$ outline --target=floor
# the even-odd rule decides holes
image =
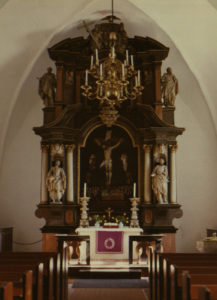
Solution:
[[[112,300],[133,300],[131,299],[140,300],[147,300],[149,299],[148,295],[149,291],[148,286],[148,278],[142,279],[70,279],[68,287],[68,300]]]
[[[78,277],[70,278],[68,282],[68,300],[133,300],[149,300],[149,282],[147,277],[138,278],[129,277],[131,278],[126,277],[123,273],[129,273],[132,269],[143,269],[147,268],[147,261],[142,261],[138,264],[129,265],[128,261],[124,262],[116,261],[108,260],[110,261],[95,261],[90,264],[90,266],[85,266],[85,263],[80,265],[84,272],[86,267],[90,268],[89,272],[91,272],[90,277],[84,277],[79,279]],[[76,266],[76,262],[70,261],[69,265],[73,270]],[[103,272],[107,274],[108,278],[104,278],[100,277]],[[122,278],[118,277],[122,275]]]

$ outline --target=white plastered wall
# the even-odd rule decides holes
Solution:
[[[216,116],[217,104],[215,100],[217,92],[216,78],[217,72],[216,57],[217,41],[216,37],[217,19],[217,12],[210,2],[203,0],[174,1],[140,0],[115,0],[115,14],[122,19],[129,36],[139,35],[152,37],[170,48],[169,58],[163,63],[163,71],[167,66],[171,66],[180,83],[180,93],[176,101],[176,125],[187,129],[184,135],[178,138],[179,147],[177,155],[178,201],[182,206],[184,214],[182,218],[173,222],[179,229],[177,236],[177,250],[193,250],[195,246],[195,241],[205,236],[205,229],[209,227],[217,227],[216,215],[217,191],[216,177],[217,141],[216,136],[217,120]],[[42,125],[42,103],[37,93],[37,77],[41,76],[49,65],[53,65],[48,56],[46,48],[67,37],[86,35],[85,31],[76,29],[78,24],[82,19],[98,20],[109,13],[110,1],[100,0],[82,0],[78,1],[64,0],[9,0],[0,8],[0,34],[1,38],[0,67],[1,106],[0,115],[0,154],[1,162],[0,185],[0,226],[14,226],[14,240],[24,242],[33,242],[41,239],[40,228],[45,222],[35,217],[34,212],[39,201],[40,193],[40,138],[33,133],[32,127]],[[15,249],[31,250],[40,248],[40,243],[32,246],[15,246]]]

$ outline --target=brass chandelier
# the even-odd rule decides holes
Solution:
[[[84,90],[82,94],[86,97],[91,100],[99,100],[100,104],[108,105],[114,107],[115,105],[119,106],[124,101],[128,99],[130,100],[134,100],[140,95],[141,95],[144,88],[141,84],[141,77],[140,70],[135,70],[134,65],[134,59],[133,55],[129,55],[129,51],[126,49],[126,54],[124,62],[118,59],[116,54],[115,47],[115,42],[117,38],[116,32],[111,32],[109,37],[110,43],[110,47],[108,57],[103,59],[99,60],[98,49],[96,49],[94,55],[91,56],[90,69],[85,71],[85,84],[80,87]],[[88,78],[90,74],[91,78]]]

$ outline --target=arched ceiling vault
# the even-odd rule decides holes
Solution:
[[[1,39],[0,66],[1,103],[0,120],[0,159],[3,151],[8,128],[18,106],[19,96],[31,76],[37,76],[32,71],[38,63],[38,71],[43,72],[46,67],[40,60],[41,55],[46,51],[47,47],[52,45],[64,38],[69,36],[73,37],[86,34],[84,30],[76,29],[81,19],[98,20],[109,13],[110,7],[110,0],[81,0],[77,1],[65,0],[41,0],[37,1],[15,0],[7,0],[0,8],[0,33]],[[191,71],[198,84],[198,88],[203,95],[217,133],[217,104],[216,100],[217,88],[216,82],[217,74],[216,57],[217,41],[216,37],[217,19],[217,12],[208,0],[185,0],[181,1],[167,0],[163,1],[153,0],[115,0],[115,14],[122,19],[129,36],[138,35],[144,36],[148,35],[162,42],[167,46],[174,47],[178,54]],[[186,99],[182,98],[187,104],[193,99]],[[48,56],[45,62],[49,64]],[[165,41],[160,40],[165,37]],[[164,43],[168,41],[169,45]]]

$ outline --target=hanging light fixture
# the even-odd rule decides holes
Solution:
[[[107,58],[100,60],[98,54],[98,49],[95,50],[95,55],[91,57],[90,69],[85,71],[85,84],[80,87],[84,90],[82,94],[89,99],[98,99],[101,104],[108,104],[112,106],[117,105],[119,106],[122,102],[128,99],[135,100],[138,96],[142,94],[143,87],[141,84],[141,79],[140,70],[136,71],[134,68],[134,59],[133,55],[129,55],[128,49],[126,52],[126,56],[124,62],[122,62],[116,57],[115,46],[115,41],[117,37],[115,32],[110,32],[110,44],[114,44],[110,48],[109,54]],[[89,85],[89,74],[96,80],[91,81],[92,85]]]
[[[90,63],[90,68],[85,71],[85,83],[81,87],[83,90],[82,96],[83,95],[91,100],[99,100],[101,104],[104,104],[112,106],[116,105],[119,106],[124,101],[128,99],[130,100],[134,100],[140,95],[141,95],[144,88],[141,84],[141,79],[140,70],[136,71],[134,68],[134,59],[133,55],[129,55],[129,51],[127,49],[126,52],[125,58],[122,63],[122,61],[118,59],[115,49],[117,38],[116,32],[110,32],[109,37],[109,43],[110,47],[108,57],[103,59],[99,60],[99,56],[98,49],[95,49],[95,53],[91,56]],[[118,19],[113,14],[113,0],[112,2],[112,15],[105,18],[109,20],[112,24],[114,19]],[[88,78],[90,74],[92,78]]]

